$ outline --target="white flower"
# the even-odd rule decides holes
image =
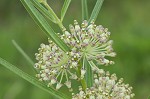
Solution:
[[[37,75],[40,81],[44,81],[48,83],[48,86],[50,86],[54,84],[56,84],[56,89],[59,89],[64,83],[70,90],[71,88],[71,81],[68,79],[76,79],[78,78],[76,74],[74,72],[73,74],[71,68],[76,68],[78,64],[79,63],[74,60],[71,60],[69,59],[73,57],[71,56],[70,56],[59,48],[56,44],[49,40],[49,44],[48,45],[42,44],[41,43],[41,47],[37,50],[39,50],[39,53],[36,53],[36,60],[39,62],[35,63],[35,68],[40,72]],[[65,81],[62,80],[65,79]]]
[[[109,72],[106,72],[102,69],[96,69],[95,73],[94,74],[94,82],[93,87],[89,88],[88,87],[85,91],[81,88],[83,87],[79,87],[79,93],[75,94],[72,95],[72,99],[130,99],[134,97],[134,94],[132,92],[132,87],[129,87],[129,84],[124,84],[123,82],[123,78],[122,78],[118,80],[117,79],[116,74],[114,74],[110,75]]]
[[[61,35],[61,39],[71,48],[72,48],[72,52],[70,52],[70,55],[75,56],[73,59],[74,60],[79,60],[80,58],[85,56],[88,60],[95,60],[100,64],[109,65],[107,64],[112,64],[115,62],[110,61],[107,59],[104,58],[107,56],[113,57],[117,54],[114,52],[113,51],[112,45],[113,41],[111,40],[109,40],[110,33],[107,28],[102,28],[104,27],[100,25],[98,26],[95,25],[94,22],[91,22],[88,26],[88,22],[86,20],[82,22],[81,28],[79,25],[77,21],[75,19],[74,24],[74,26],[72,25],[69,26],[70,30],[70,32],[66,31],[65,30],[63,35]],[[77,54],[79,55],[76,55]]]
[[[61,83],[57,83],[56,88],[56,90],[60,89],[61,86],[62,88],[62,84]]]
[[[44,81],[48,83],[48,86],[55,84],[56,84],[56,89],[58,89],[64,84],[69,88],[71,89],[71,84],[70,79],[78,79],[76,73],[72,73],[72,69],[76,69],[77,71],[79,64],[80,60],[83,58],[87,59],[88,62],[89,60],[90,65],[93,69],[96,65],[91,64],[92,61],[96,61],[97,63],[105,65],[112,64],[115,62],[109,60],[104,57],[108,56],[113,57],[116,55],[113,51],[112,44],[113,40],[109,40],[110,33],[107,28],[103,28],[101,25],[97,26],[92,22],[88,25],[88,21],[83,21],[83,22],[80,28],[79,24],[75,19],[74,24],[76,26],[70,25],[70,32],[69,32],[65,30],[63,35],[60,35],[61,39],[63,39],[66,44],[71,48],[71,52],[65,52],[58,47],[55,43],[49,40],[49,45],[41,44],[41,47],[37,50],[39,50],[39,53],[35,53],[36,57],[37,63],[35,63],[35,68],[39,70],[38,76],[39,80]],[[81,74],[79,79],[84,79],[84,76],[86,72],[85,66],[82,66],[80,72]]]

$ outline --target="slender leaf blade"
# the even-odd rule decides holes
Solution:
[[[96,4],[95,5],[89,20],[90,23],[93,19],[95,21],[99,13],[104,0],[97,0]]]
[[[34,64],[33,60],[27,55],[21,47],[17,44],[15,40],[12,40],[12,42],[15,47],[22,55],[28,62],[29,63],[30,63],[32,69],[36,72],[38,72],[33,68]]]
[[[12,41],[13,44],[16,48],[24,57],[33,67],[34,63],[32,60],[24,51],[16,42],[17,41],[13,40]]]
[[[62,8],[61,13],[61,21],[63,21],[65,15],[69,6],[71,2],[71,0],[65,0],[65,1]]]
[[[52,95],[53,95],[58,98],[61,99],[69,99],[69,97],[62,93],[63,92],[57,91],[55,89],[48,87],[47,86],[47,85],[42,82],[41,82],[34,77],[33,77],[19,69],[15,66],[5,60],[0,57],[0,64],[7,68],[8,69],[16,74],[22,78],[26,80],[32,84],[38,87],[51,94]]]
[[[36,8],[35,8],[30,0],[20,0],[28,12],[34,20],[43,31],[50,37],[52,41],[56,43],[60,48],[66,52],[70,50],[68,46],[59,38],[51,27],[46,20]]]
[[[92,69],[87,59],[86,58],[85,56],[83,59],[83,66],[85,67],[86,71],[85,77],[87,86],[88,88],[91,87],[92,87],[93,83],[93,74]]]
[[[36,0],[31,0],[31,1],[36,8],[44,15],[50,20],[55,23],[56,23],[56,21],[54,17],[50,12],[49,14],[49,11],[44,7]]]
[[[88,13],[87,0],[81,0],[82,8],[82,20],[88,20]]]

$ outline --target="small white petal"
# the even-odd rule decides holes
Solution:
[[[56,88],[56,90],[60,89],[62,86],[62,84],[61,83],[57,83]]]
[[[81,70],[81,79],[83,79],[86,72],[86,70],[82,69]]]
[[[71,81],[66,81],[65,84],[68,88],[71,88]]]

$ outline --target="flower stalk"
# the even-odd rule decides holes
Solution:
[[[62,31],[63,33],[66,29],[63,24],[61,20],[60,20],[52,9],[49,5],[46,0],[43,0],[39,3],[42,3],[52,15],[54,18],[56,22],[57,25],[58,23],[58,25]]]
[[[86,90],[87,87],[86,80],[80,77],[80,80],[83,90]],[[82,63],[82,59],[83,60],[82,58],[79,63],[78,70],[77,71],[80,76],[81,76]]]

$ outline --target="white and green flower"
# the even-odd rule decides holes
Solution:
[[[56,89],[58,89],[64,84],[69,88],[71,88],[71,83],[70,79],[77,79],[76,71],[73,72],[72,73],[73,69],[78,69],[79,63],[79,62],[83,57],[87,59],[93,68],[93,64],[91,64],[91,61],[95,61],[100,64],[108,65],[113,63],[113,61],[110,61],[104,57],[110,56],[113,57],[116,55],[113,51],[112,44],[112,40],[109,40],[110,33],[107,28],[103,28],[101,25],[97,26],[92,21],[88,26],[88,22],[86,20],[82,23],[81,27],[79,26],[77,21],[75,19],[74,24],[76,26],[70,25],[70,32],[64,30],[64,34],[60,36],[63,41],[71,48],[71,52],[65,52],[59,48],[56,44],[49,39],[49,44],[47,45],[43,44],[42,43],[40,48],[39,49],[39,53],[36,53],[36,60],[39,61],[35,64],[35,68],[39,70],[39,74],[37,74],[37,77],[42,81],[48,82],[48,86],[55,84],[56,84]],[[81,74],[79,79],[83,79],[86,72],[86,71],[83,65],[81,68]],[[67,79],[64,81],[63,83],[63,79]]]
[[[88,61],[92,60],[92,61],[94,60],[98,62],[100,64],[106,65],[115,63],[105,58],[108,56],[113,57],[117,54],[114,52],[113,51],[112,45],[113,41],[111,40],[109,40],[110,34],[110,33],[106,27],[105,29],[102,25],[96,26],[92,21],[89,25],[88,22],[86,20],[82,22],[81,27],[75,19],[74,23],[74,26],[72,25],[69,26],[70,30],[70,32],[66,31],[65,30],[63,35],[61,35],[61,39],[65,41],[64,42],[73,50],[69,53],[73,56],[77,57],[79,60],[82,57],[86,57]]]
[[[60,49],[56,44],[49,40],[49,44],[48,45],[42,44],[41,43],[41,47],[37,50],[39,50],[39,53],[36,53],[36,60],[39,62],[35,63],[35,67],[38,71],[39,69],[39,74],[37,74],[37,78],[38,76],[39,80],[44,81],[48,83],[48,86],[50,86],[54,84],[56,84],[56,89],[60,89],[60,88],[64,83],[70,90],[71,88],[71,80],[69,79],[77,79],[77,75],[73,72],[71,71],[72,67],[76,67],[78,65],[76,61],[70,59],[69,55]],[[62,80],[65,79],[65,81]]]
[[[88,88],[85,90],[84,91],[80,85],[79,89],[79,93],[75,94],[73,93],[72,99],[130,99],[134,97],[134,94],[132,92],[132,87],[129,86],[129,84],[124,84],[123,79],[124,78],[122,78],[118,80],[117,79],[116,74],[109,75],[111,74],[107,71],[106,73],[103,69],[95,69],[94,78],[94,82],[93,87],[89,88]]]

